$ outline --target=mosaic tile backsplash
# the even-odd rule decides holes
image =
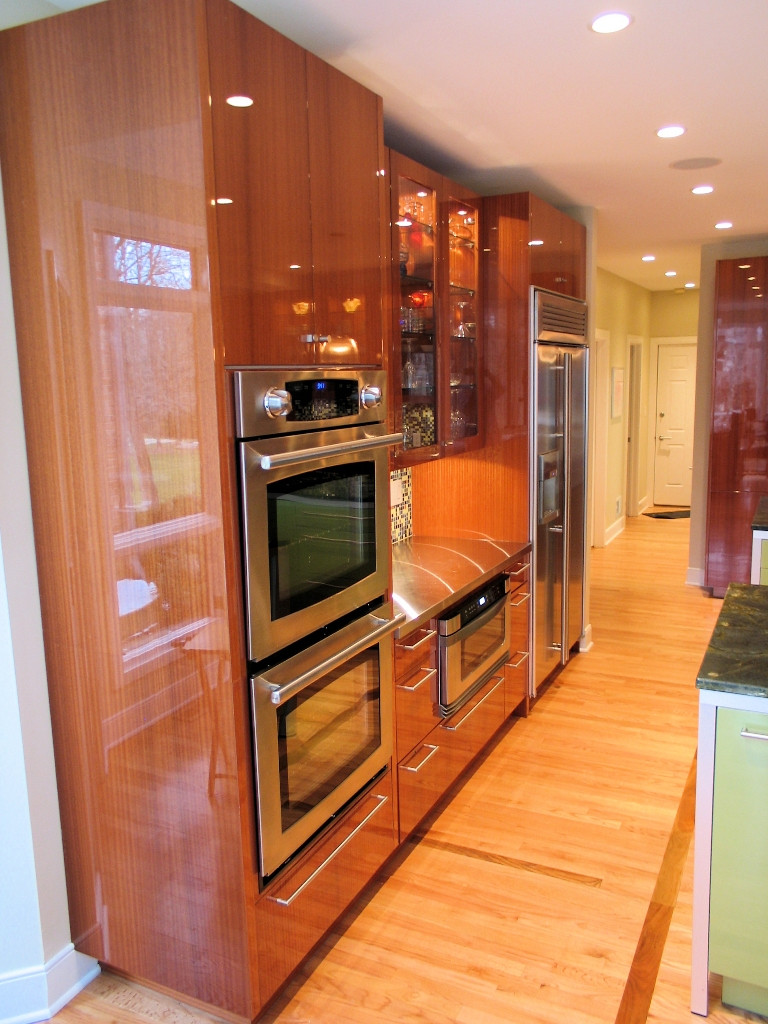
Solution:
[[[412,472],[410,468],[394,470],[390,474],[391,492],[402,490],[402,501],[395,506],[394,499],[391,509],[391,534],[393,544],[405,540],[412,536]]]

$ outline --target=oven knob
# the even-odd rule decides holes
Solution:
[[[287,391],[276,388],[269,388],[265,394],[263,402],[265,411],[270,418],[274,418],[285,417],[291,412],[292,408],[291,396]]]
[[[382,392],[380,387],[373,385],[364,385],[361,391],[360,398],[360,405],[365,409],[371,409],[380,405],[382,400]]]

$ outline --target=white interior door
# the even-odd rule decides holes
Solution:
[[[692,344],[659,345],[656,404],[654,477],[654,504],[688,506],[691,500],[696,367],[696,345]]]

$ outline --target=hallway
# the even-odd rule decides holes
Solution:
[[[527,719],[516,720],[453,799],[431,821],[419,842],[410,843],[328,939],[262,1020],[268,1024],[373,1024],[413,1022],[475,1024],[671,1024],[703,1020],[689,1012],[691,856],[686,856],[691,832],[690,801],[697,726],[696,673],[721,604],[685,584],[690,520],[656,520],[639,515],[608,548],[592,550],[592,651],[578,656],[541,696]],[[105,973],[54,1019],[57,1023],[155,1021],[188,1024],[208,1018]],[[762,1018],[721,1008],[714,980],[708,1021],[719,1024]]]

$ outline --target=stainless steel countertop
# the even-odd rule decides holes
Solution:
[[[406,621],[395,634],[400,638],[433,618],[530,551],[530,543],[523,541],[498,541],[479,536],[471,537],[413,537],[393,545],[393,600],[396,610],[406,613]]]

